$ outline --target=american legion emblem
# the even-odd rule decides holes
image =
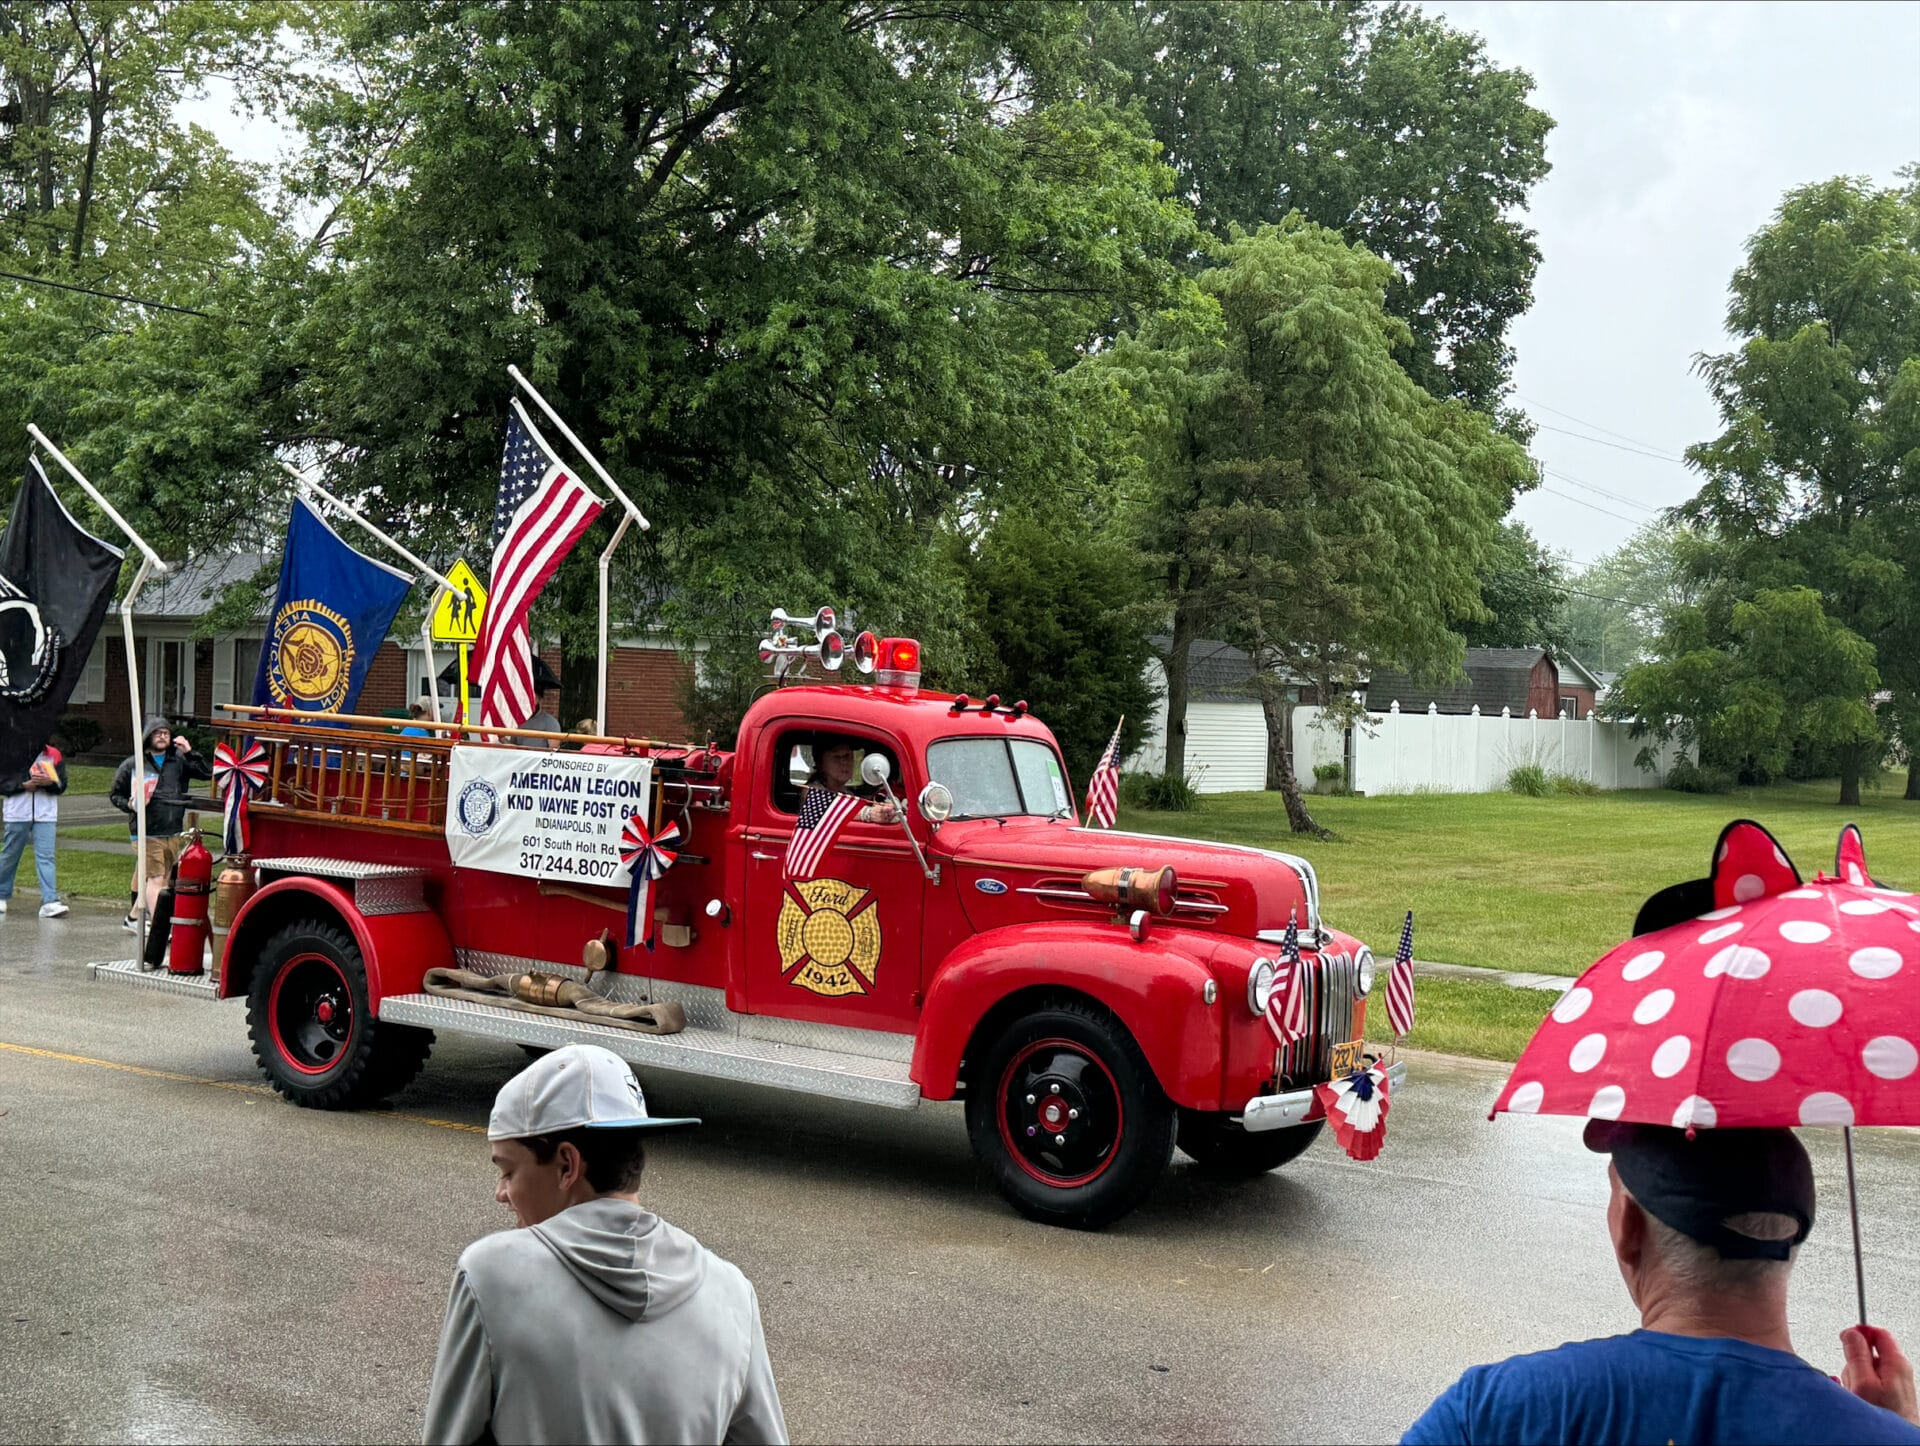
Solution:
[[[342,614],[311,598],[283,605],[273,622],[267,680],[269,690],[276,704],[323,712],[335,711],[347,695],[355,650],[351,625]]]
[[[820,878],[791,884],[776,922],[776,938],[786,981],[828,998],[872,992],[882,948],[877,903],[870,891],[839,880]]]

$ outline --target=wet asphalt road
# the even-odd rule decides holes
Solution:
[[[656,1109],[704,1114],[709,1127],[656,1149],[643,1190],[648,1203],[742,1267],[758,1287],[776,1375],[795,1440],[1389,1440],[1467,1364],[1635,1325],[1604,1240],[1604,1172],[1569,1121],[1483,1119],[1502,1075],[1493,1067],[1415,1056],[1413,1083],[1394,1100],[1387,1152],[1373,1165],[1352,1164],[1325,1138],[1297,1165],[1243,1186],[1215,1185],[1178,1162],[1148,1205],[1101,1235],[1028,1225],[994,1195],[971,1160],[957,1106],[897,1114],[656,1074],[646,1080]],[[449,1270],[465,1242],[508,1223],[492,1199],[482,1126],[495,1089],[525,1061],[513,1046],[443,1037],[423,1077],[385,1112],[351,1115],[299,1111],[266,1092],[249,1055],[242,1008],[88,981],[83,962],[125,950],[111,914],[84,907],[66,922],[0,919],[0,1441],[416,1440]],[[1920,1135],[1869,1130],[1860,1136],[1871,1302],[1910,1348],[1920,1337]],[[1853,1297],[1838,1133],[1812,1133],[1825,1213],[1797,1268],[1793,1328],[1801,1353],[1833,1370]]]

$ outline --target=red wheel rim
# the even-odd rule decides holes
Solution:
[[[339,962],[325,954],[311,951],[289,958],[275,977],[267,1003],[267,1023],[276,1051],[289,1068],[305,1075],[318,1076],[332,1072],[349,1053],[357,1026],[350,984]]]
[[[1089,1184],[1107,1171],[1117,1157],[1124,1134],[1124,1109],[1118,1084],[1106,1062],[1084,1045],[1057,1037],[1035,1041],[1019,1049],[1002,1072],[996,1097],[998,1127],[1005,1152],[1028,1176],[1053,1189],[1070,1189]]]

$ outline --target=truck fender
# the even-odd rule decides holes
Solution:
[[[454,966],[452,943],[440,918],[428,909],[405,913],[362,915],[349,892],[329,880],[308,875],[280,879],[253,893],[234,917],[220,965],[216,993],[222,999],[246,995],[260,950],[271,935],[288,922],[303,915],[334,920],[351,932],[367,968],[370,1007],[377,1018],[382,1000],[391,995],[419,992],[427,969]]]
[[[1031,1007],[1043,1007],[1047,995],[1077,994],[1093,999],[1113,1013],[1141,1046],[1163,1090],[1176,1104],[1202,1110],[1222,1109],[1223,1031],[1219,1006],[1207,1004],[1204,991],[1214,976],[1177,937],[1134,940],[1117,928],[1066,921],[1004,928],[969,939],[944,960],[928,985],[910,1072],[925,1098],[943,1100],[955,1096],[962,1060],[974,1046],[984,1020],[994,1030]]]

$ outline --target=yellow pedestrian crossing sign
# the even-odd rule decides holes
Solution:
[[[468,644],[476,642],[488,595],[486,590],[466,561],[462,559],[455,562],[446,575],[455,590],[441,594],[432,618],[431,637],[437,643]]]

